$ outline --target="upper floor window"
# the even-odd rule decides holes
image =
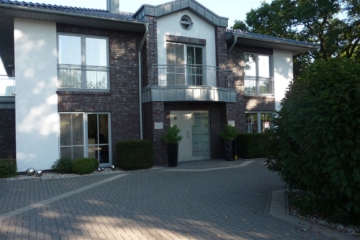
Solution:
[[[59,34],[58,39],[58,86],[59,88],[74,89],[109,89],[109,72],[108,39],[104,37],[79,35]]]
[[[268,94],[273,94],[273,79],[270,75],[270,57],[266,55],[255,54],[251,53],[247,53],[245,56],[245,94],[253,95]]]

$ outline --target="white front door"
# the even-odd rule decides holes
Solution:
[[[171,119],[170,123],[172,127],[174,125],[179,127],[181,131],[180,134],[183,137],[179,144],[179,155],[178,161],[186,161],[206,159],[210,159],[210,147],[209,124],[209,116],[208,111],[171,111],[170,115]]]

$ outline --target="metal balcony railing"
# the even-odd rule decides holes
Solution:
[[[13,77],[9,77],[6,75],[0,75],[0,96],[11,96],[15,95],[15,78]]]
[[[83,67],[67,65],[58,65],[58,84],[59,88],[70,89],[109,89],[109,67],[93,67],[95,66],[87,67],[89,66]]]
[[[258,77],[246,76],[245,77],[244,81],[245,89],[245,95],[273,95],[274,93],[274,83],[273,78]]]
[[[216,67],[211,66],[190,64],[191,65],[153,65],[150,71],[150,77],[148,85],[151,86],[169,87],[170,86],[205,86],[227,88],[233,88],[231,81],[231,70],[226,70]]]

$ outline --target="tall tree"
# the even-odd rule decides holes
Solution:
[[[313,59],[325,59],[337,57],[355,58],[360,59],[360,0],[274,0],[270,4],[263,2],[259,8],[248,12],[245,21],[236,21],[233,28],[251,32],[310,42],[318,45],[318,50],[311,52],[309,56],[303,55],[296,57],[295,62],[297,71],[310,63]]]

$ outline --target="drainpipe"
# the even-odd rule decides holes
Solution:
[[[140,139],[143,139],[143,123],[142,104],[142,56],[141,52],[145,42],[148,32],[148,28],[149,24],[147,22],[145,25],[146,30],[145,31],[144,36],[141,42],[139,49],[138,55],[139,63],[138,62],[139,70],[139,107],[140,125]]]
[[[238,35],[234,35],[234,41],[232,45],[228,51],[228,53],[230,53],[236,44],[237,43]]]

